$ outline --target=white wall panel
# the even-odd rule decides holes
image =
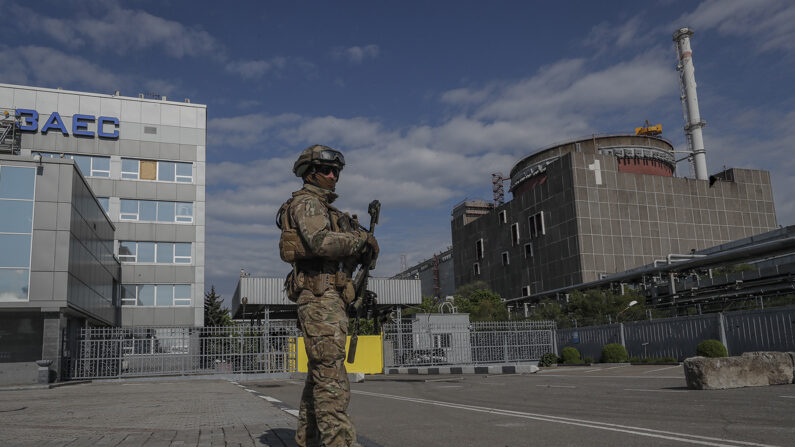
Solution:
[[[184,127],[195,128],[197,125],[197,114],[200,109],[196,108],[188,107],[179,107],[180,115],[180,119],[179,126]]]
[[[153,102],[141,102],[141,122],[145,124],[153,124],[157,125],[161,124],[161,117],[160,104]]]
[[[58,110],[58,94],[54,92],[38,91],[36,94],[36,105],[35,109],[40,113],[50,113],[54,112]],[[75,112],[68,112],[70,115]]]
[[[121,111],[120,120],[130,122],[140,123],[141,119],[141,102],[133,100],[121,100]]]
[[[0,87],[0,108],[14,108],[14,89],[7,87]]]
[[[106,116],[120,118],[121,110],[121,100],[114,98],[101,98],[100,105],[100,111],[101,116]]]
[[[22,89],[16,88],[18,89],[14,89],[14,107],[17,108],[31,109],[35,109],[36,101],[36,93],[34,90]]]
[[[99,116],[100,114],[100,98],[92,96],[81,96],[80,99],[79,113],[84,114]]]
[[[161,104],[161,119],[160,123],[165,126],[180,126],[180,107],[172,104]]]
[[[78,112],[79,108],[80,98],[78,95],[63,93],[58,93],[58,102],[57,109],[58,113],[64,116],[70,116]]]

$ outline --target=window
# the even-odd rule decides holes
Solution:
[[[141,160],[126,158],[122,158],[122,179],[129,179],[152,180],[167,182],[192,183],[193,181],[192,163],[186,163],[166,161],[145,160]]]
[[[518,245],[519,239],[519,224],[515,223],[511,225],[511,232],[512,246],[514,246]]]
[[[121,179],[139,179],[139,161],[132,159],[122,158],[121,175]]]
[[[450,348],[452,344],[451,341],[452,337],[452,333],[445,333],[441,334],[433,334],[433,348]]]
[[[190,243],[158,242],[141,242],[119,241],[118,257],[121,262],[137,263],[178,264],[190,264],[192,260]]]
[[[528,259],[532,257],[533,257],[533,249],[532,244],[528,243],[524,245],[524,250],[525,258]]]
[[[529,217],[529,234],[531,238],[534,238],[545,234],[544,212],[543,211],[533,215]]]
[[[0,166],[0,225],[0,302],[11,302],[28,301],[28,296],[31,255],[32,223],[34,205],[35,175],[35,168],[11,166]]]
[[[39,153],[43,156],[53,158],[64,158],[73,159],[85,177],[110,177],[110,157],[95,156],[52,153]]]
[[[193,223],[193,204],[188,202],[149,201],[143,200],[120,199],[120,219],[138,221],[174,223],[172,222],[189,223]]]
[[[480,271],[480,264],[478,263],[474,263],[473,266],[473,273],[475,276],[479,276],[481,272]]]
[[[483,239],[479,239],[476,243],[476,259],[483,259],[484,255],[484,241]]]
[[[97,197],[97,199],[102,208],[105,212],[107,215],[109,208],[109,198],[105,197]]]
[[[505,210],[503,210],[498,213],[498,219],[499,223],[503,224],[507,223],[507,211]]]
[[[530,295],[530,286],[523,286],[521,290],[521,296],[525,297]]]
[[[501,253],[502,265],[505,266],[509,265],[510,261],[509,260],[509,254],[507,251]]]
[[[122,306],[158,307],[191,306],[191,286],[179,284],[175,285],[169,284],[160,284],[156,285],[142,284],[129,284],[121,286],[122,292]]]

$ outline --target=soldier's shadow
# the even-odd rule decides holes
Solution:
[[[297,446],[295,439],[296,431],[295,429],[279,428],[275,428],[267,431],[258,438],[260,442],[265,445],[283,445],[289,447]]]

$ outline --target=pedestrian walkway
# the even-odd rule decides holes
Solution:
[[[0,391],[0,446],[109,446],[130,447],[147,446],[294,446],[296,418],[268,401],[248,392],[225,380],[174,380],[89,383],[48,389]]]

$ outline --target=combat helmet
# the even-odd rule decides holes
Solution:
[[[328,165],[335,166],[341,171],[345,165],[345,160],[342,153],[327,146],[321,145],[313,145],[303,150],[294,164],[293,171],[296,176],[302,178],[309,168],[314,165]]]

